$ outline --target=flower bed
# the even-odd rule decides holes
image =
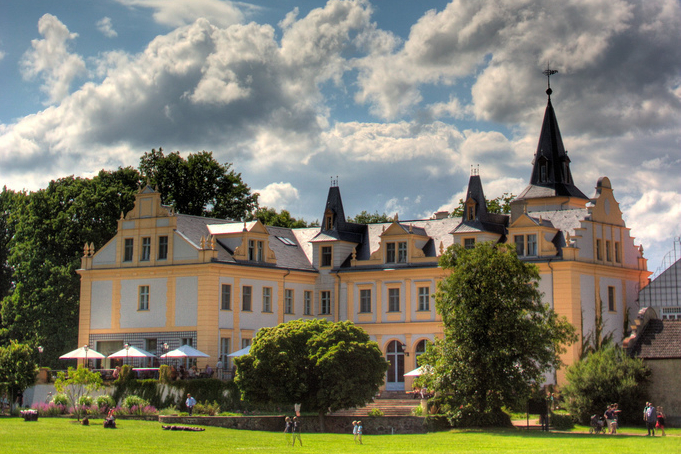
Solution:
[[[37,410],[22,410],[20,413],[21,415],[24,419],[24,421],[38,421],[38,416],[39,414]]]

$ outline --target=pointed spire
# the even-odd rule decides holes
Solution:
[[[534,156],[532,173],[530,181],[531,185],[555,189],[555,196],[570,196],[588,199],[574,184],[573,178],[570,169],[570,160],[564,147],[557,121],[550,97],[552,91],[548,82],[547,94],[548,100],[537,148]],[[558,71],[548,68],[543,73],[549,78]]]

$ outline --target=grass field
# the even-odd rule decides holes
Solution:
[[[117,429],[103,429],[100,420],[95,420],[91,426],[81,426],[71,419],[55,418],[42,418],[37,422],[25,422],[20,418],[0,418],[0,453],[157,453],[187,453],[192,452],[215,453],[277,453],[286,452],[334,454],[339,453],[415,453],[423,454],[454,453],[542,453],[552,454],[595,453],[639,454],[643,452],[652,452],[668,454],[681,454],[681,429],[670,429],[667,437],[643,437],[644,430],[639,428],[624,428],[623,434],[613,436],[578,433],[543,433],[539,431],[507,430],[480,430],[444,432],[419,435],[364,435],[364,445],[354,445],[351,434],[302,434],[304,447],[286,445],[283,433],[242,431],[209,427],[203,432],[164,431],[158,422],[119,420]]]

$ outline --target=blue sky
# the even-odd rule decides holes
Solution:
[[[546,100],[543,70],[548,62],[560,72],[552,78],[552,97],[577,186],[591,196],[599,176],[609,176],[628,225],[654,271],[681,232],[681,49],[681,7],[678,0],[566,0],[342,1],[102,0],[0,1],[0,184],[16,190],[44,188],[50,180],[71,174],[90,176],[101,170],[139,164],[139,156],[153,148],[189,153],[208,149],[220,162],[231,162],[247,183],[261,194],[261,204],[286,210],[309,221],[320,219],[331,176],[338,176],[347,215],[365,210],[399,214],[400,219],[429,217],[434,211],[453,208],[464,193],[471,166],[479,166],[487,198],[520,191],[527,185]]]

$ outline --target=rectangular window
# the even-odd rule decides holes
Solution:
[[[614,244],[615,248],[615,259],[616,263],[621,263],[621,245],[619,242],[615,242]]]
[[[181,338],[181,345],[184,345],[193,346],[193,338],[189,337],[191,338]]]
[[[252,339],[248,338],[243,338],[242,340],[242,344],[241,348],[245,348],[250,346],[252,341]]]
[[[149,285],[143,285],[139,287],[138,310],[145,311],[149,310],[149,301],[150,297],[149,292]]]
[[[406,263],[407,261],[407,242],[399,242],[398,245],[398,262],[402,263]]]
[[[396,247],[395,243],[387,243],[386,246],[386,263],[394,263],[396,259]]]
[[[367,313],[371,312],[371,289],[361,289],[360,292],[360,313]]]
[[[322,291],[320,294],[320,312],[322,315],[326,315],[331,314],[331,292],[329,291]]]
[[[151,247],[151,238],[149,237],[143,237],[142,240],[141,254],[140,261],[149,261],[150,259]]]
[[[271,294],[272,290],[270,287],[263,287],[262,308],[262,312],[272,312],[271,298]]]
[[[332,266],[332,247],[330,246],[322,246],[321,249],[321,266],[324,267],[328,267]]]
[[[529,234],[531,235],[527,235],[527,255],[530,256],[537,256],[537,235],[535,234]]]
[[[418,290],[419,305],[418,308],[419,311],[429,311],[430,309],[429,305],[430,299],[430,287],[419,287]]]
[[[257,241],[257,261],[261,262],[264,261],[264,242],[262,241]]]
[[[464,241],[464,248],[467,249],[474,249],[475,245],[475,238],[465,238]]]
[[[124,256],[123,261],[126,262],[131,262],[133,259],[133,252],[134,240],[131,238],[126,238],[124,242]]]
[[[157,354],[157,349],[158,343],[156,338],[145,339],[145,344],[144,349],[148,352],[155,354]],[[148,367],[154,367],[154,362],[155,358],[148,357],[150,358],[146,358],[141,362]]]
[[[231,284],[222,284],[221,289],[221,310],[231,310]]]
[[[388,312],[400,312],[400,288],[389,288],[388,291]]]
[[[514,238],[514,242],[516,246],[516,252],[518,256],[524,256],[524,236],[522,235],[515,235]]]
[[[615,312],[616,310],[615,291],[615,287],[611,286],[608,286],[608,308],[610,312]]]
[[[304,294],[304,315],[311,315],[312,313],[312,292],[310,291],[305,291]]]
[[[611,241],[607,240],[606,239],[605,245],[606,243],[606,250],[605,248],[606,254],[606,261],[610,262],[611,260],[612,262],[611,244]]]
[[[168,236],[159,236],[158,241],[158,260],[166,260],[168,255]]]
[[[250,286],[243,286],[242,289],[242,310],[245,311],[251,311],[252,309],[252,287]]]
[[[256,254],[255,247],[255,241],[253,240],[249,240],[248,243],[248,260],[251,261],[255,261]]]
[[[596,259],[598,260],[602,260],[601,241],[602,240],[598,239],[596,241]]]
[[[228,356],[231,352],[231,338],[221,338],[220,343],[220,359],[223,365],[223,371],[219,370],[217,371],[218,375],[217,379],[218,378],[224,378],[224,371],[231,371],[231,366],[230,357]]]
[[[293,314],[294,293],[292,289],[285,289],[284,304],[284,312],[287,314]]]

